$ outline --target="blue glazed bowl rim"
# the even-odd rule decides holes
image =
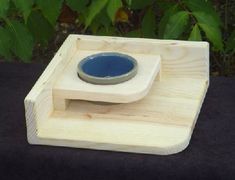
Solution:
[[[95,84],[117,84],[128,80],[132,78],[137,74],[138,64],[135,58],[126,54],[115,52],[101,52],[103,53],[98,53],[90,55],[82,59],[78,64],[77,69],[77,73],[79,77],[85,81]],[[99,77],[90,75],[84,72],[82,66],[88,61],[97,57],[101,57],[99,56],[115,56],[122,57],[129,60],[133,65],[133,68],[129,71],[121,75],[110,77]]]

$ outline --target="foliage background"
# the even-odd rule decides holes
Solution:
[[[216,0],[131,0],[45,0],[0,0],[0,55],[4,61],[19,61],[28,63],[33,61],[48,62],[69,33],[78,33],[100,35],[150,38],[165,39],[175,39],[195,41],[205,40],[210,42],[211,46],[211,72],[215,75],[230,75],[235,73],[235,0],[226,0],[222,1]]]

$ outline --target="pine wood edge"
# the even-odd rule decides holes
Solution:
[[[46,120],[53,110],[52,88],[57,76],[62,72],[74,54],[77,49],[77,39],[74,35],[70,35],[65,41],[62,45],[49,64],[37,81],[33,87],[24,100],[27,131],[27,136],[29,143],[34,143],[38,141],[37,132],[37,127],[39,122]],[[44,104],[40,104],[43,100]]]

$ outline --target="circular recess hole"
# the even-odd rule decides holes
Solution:
[[[128,80],[134,77],[137,73],[137,61],[132,57],[131,56],[119,53],[112,53],[108,52],[110,53],[101,53],[92,55],[85,58],[81,61],[79,62],[78,67],[78,76],[85,81],[90,83],[97,84],[101,84],[105,85],[112,84],[117,84]]]

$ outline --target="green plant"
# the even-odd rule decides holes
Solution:
[[[225,4],[222,9],[221,6],[224,4],[214,3],[209,0],[116,0],[52,0],[48,1],[44,0],[0,0],[0,55],[8,59],[13,55],[18,57],[25,62],[29,62],[31,58],[34,45],[39,43],[46,46],[54,31],[56,23],[61,11],[62,6],[66,5],[72,9],[77,15],[74,23],[78,30],[78,33],[85,33],[99,35],[108,35],[132,37],[157,38],[160,39],[178,39],[196,41],[206,40],[211,42],[211,47],[218,62],[219,56],[225,57],[234,57],[235,41],[235,35],[234,26],[229,24],[229,15],[235,17],[234,11],[228,11],[228,0],[226,0]],[[221,22],[221,14],[225,18],[225,22]]]
[[[35,43],[41,43],[45,45],[48,39],[53,33],[53,25],[58,17],[53,13],[48,12],[43,4],[49,1],[41,1],[37,0],[36,4],[33,0],[0,0],[0,55],[4,56],[7,59],[11,59],[13,54],[18,57],[24,62],[29,62],[31,58],[33,49]],[[57,8],[59,13],[61,4]],[[54,9],[51,9],[51,12],[54,11]],[[38,9],[41,8],[41,10]]]

